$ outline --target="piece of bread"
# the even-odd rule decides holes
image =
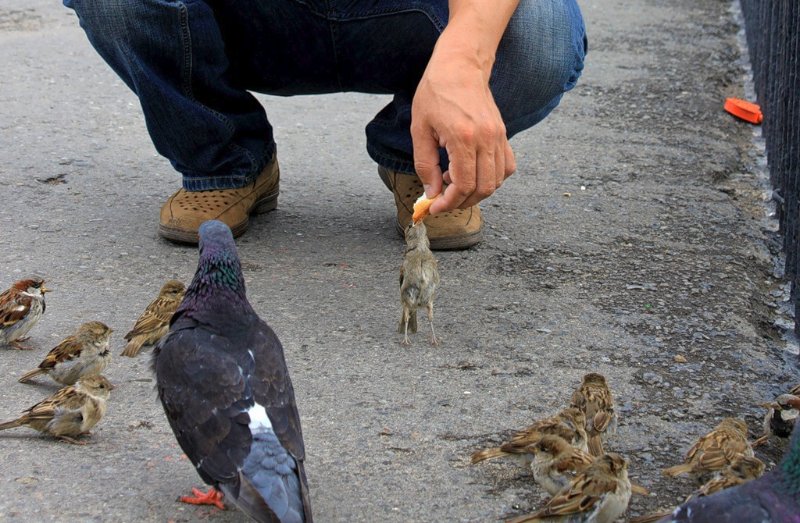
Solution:
[[[421,221],[430,214],[430,208],[432,204],[442,193],[428,200],[424,192],[416,201],[413,207],[413,211],[412,220],[415,224]]]

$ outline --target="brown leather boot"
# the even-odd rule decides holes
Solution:
[[[176,242],[198,244],[198,229],[204,221],[215,219],[226,223],[231,229],[234,237],[238,237],[246,231],[249,225],[249,215],[253,213],[260,214],[276,209],[279,192],[279,166],[275,154],[271,161],[254,181],[243,188],[189,192],[182,188],[170,197],[162,207],[160,215],[159,234],[166,239]]]
[[[454,250],[465,249],[479,243],[482,239],[483,221],[479,206],[475,205],[466,209],[460,209],[427,217],[423,220],[426,225],[431,249],[436,250]],[[394,194],[397,211],[396,229],[402,237],[406,227],[410,222],[413,211],[413,206],[415,202],[423,192],[423,187],[421,182],[415,174],[402,173],[379,166],[379,174],[383,182]]]

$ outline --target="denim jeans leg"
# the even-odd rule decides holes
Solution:
[[[500,42],[490,82],[490,88],[506,125],[509,137],[538,123],[558,105],[564,92],[574,87],[582,70],[587,45],[584,25],[580,10],[575,0],[522,0]],[[410,134],[412,91],[397,92],[392,102],[383,109],[367,127],[367,149],[371,157],[382,166],[404,172],[413,172],[413,148]],[[429,2],[441,11],[446,9],[447,1]],[[443,149],[441,155],[442,169],[447,169],[448,160]],[[389,36],[377,34],[373,36],[379,41]],[[433,47],[427,50],[429,56]]]
[[[139,98],[149,133],[156,148],[183,176],[183,186],[188,190],[222,189],[244,186],[257,176],[273,155],[274,143],[271,127],[261,106],[252,95],[232,81],[223,41],[213,11],[206,2],[193,0],[64,0],[65,5],[74,9],[89,39],[98,52]]]

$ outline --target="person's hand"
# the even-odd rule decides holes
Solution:
[[[443,183],[448,184],[443,195],[434,202],[430,209],[433,214],[474,205],[492,194],[516,168],[514,155],[506,136],[506,129],[489,87],[489,76],[491,72],[491,62],[483,62],[460,45],[459,33],[448,33],[446,29],[439,39],[413,99],[411,132],[413,143],[415,168],[429,198],[442,192]],[[449,168],[444,172],[440,168],[439,147],[445,147],[449,157]]]

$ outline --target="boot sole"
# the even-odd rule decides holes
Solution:
[[[264,214],[276,209],[279,192],[278,189],[256,201],[253,207],[244,221],[231,227],[234,238],[241,236],[249,227],[249,214]],[[160,236],[170,241],[177,243],[196,245],[199,241],[198,232],[174,228],[159,224],[158,231]]]

